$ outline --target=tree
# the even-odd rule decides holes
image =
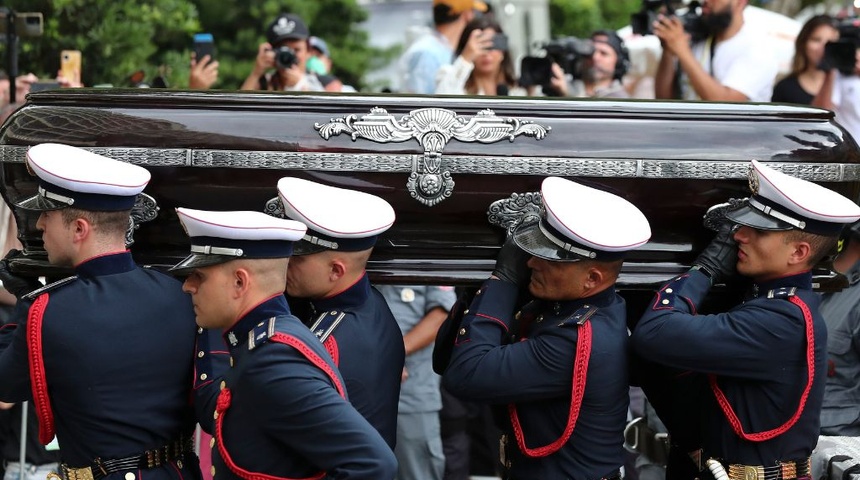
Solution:
[[[594,30],[603,29],[617,29],[629,24],[631,14],[639,10],[641,5],[641,0],[602,0],[550,0],[550,30],[553,37],[571,36],[582,37],[588,37]]]
[[[42,78],[52,78],[58,73],[60,50],[82,50],[82,80],[87,85],[109,83],[118,86],[128,86],[129,76],[136,71],[143,70],[152,78],[171,51],[184,48],[190,35],[199,29],[196,6],[188,0],[149,0],[145,2],[129,0],[6,0],[6,5],[13,10],[42,12],[44,19],[44,34],[40,37],[20,40],[19,71],[24,72],[32,71]]]

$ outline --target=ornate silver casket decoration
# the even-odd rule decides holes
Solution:
[[[451,195],[455,184],[449,171],[443,167],[442,151],[452,138],[464,142],[492,143],[505,139],[513,142],[517,136],[524,135],[540,140],[550,132],[551,128],[513,118],[498,117],[492,110],[486,109],[471,118],[462,117],[453,111],[439,108],[425,108],[414,110],[398,120],[383,108],[375,107],[368,114],[361,117],[354,115],[332,119],[329,123],[313,125],[321,137],[327,140],[341,134],[349,134],[353,141],[362,138],[381,143],[402,142],[415,138],[424,149],[423,159],[414,163],[406,186],[411,196],[427,206],[434,206]]]
[[[133,236],[135,231],[139,228],[141,223],[149,222],[157,217],[159,208],[155,199],[147,194],[140,193],[136,199],[135,204],[132,208],[129,220],[129,225],[126,232],[125,239],[126,246],[130,247],[134,242]]]
[[[540,192],[528,192],[526,193],[513,193],[510,197],[493,202],[490,206],[487,213],[488,217],[488,222],[492,225],[500,227],[510,232],[513,231],[516,226],[537,221],[541,218],[543,205]]]

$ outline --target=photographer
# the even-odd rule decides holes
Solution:
[[[590,38],[593,43],[594,53],[590,56],[585,58],[580,78],[574,80],[569,96],[577,97],[614,98],[630,98],[628,93],[620,81],[629,68],[629,55],[623,41],[619,35],[613,31],[607,30],[594,31]]]
[[[303,20],[295,14],[282,14],[269,25],[266,32],[267,42],[260,44],[253,69],[239,90],[310,91],[324,91],[323,86],[316,75],[306,71],[306,63],[309,56],[309,30]],[[275,72],[265,73],[273,68]]]
[[[831,65],[827,65],[828,70],[821,88],[813,100],[811,105],[832,110],[836,115],[836,120],[853,136],[855,140],[860,141],[860,27],[855,26],[850,37],[846,36],[844,30],[840,29],[843,34],[841,40],[853,40],[856,46],[855,55],[855,63],[853,71],[841,71]]]
[[[706,39],[691,43],[682,21],[678,17],[660,15],[652,26],[655,35],[659,37],[663,50],[655,81],[656,98],[681,98],[689,100],[724,101],[745,101],[764,102],[770,100],[774,82],[778,69],[774,55],[764,47],[767,43],[764,36],[755,31],[752,26],[744,23],[743,13],[749,0],[703,0],[701,22],[708,35]],[[679,72],[678,81],[679,94],[675,93],[676,76]]]

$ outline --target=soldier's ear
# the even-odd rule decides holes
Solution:
[[[812,254],[812,248],[808,242],[802,241],[793,242],[793,249],[789,258],[789,265],[802,264],[807,264],[809,261]]]
[[[336,281],[343,277],[346,274],[347,268],[343,260],[339,258],[336,258],[331,261],[330,266],[330,271],[329,273],[330,281]]]
[[[242,267],[241,267],[234,270],[233,275],[233,284],[234,290],[239,297],[246,292],[250,287],[250,276],[248,270]]]

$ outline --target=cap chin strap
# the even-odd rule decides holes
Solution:
[[[538,225],[542,233],[555,245],[564,250],[578,255],[583,257],[592,259],[596,258],[597,254],[596,252],[591,251],[576,247],[572,244],[565,242],[554,235],[545,227],[541,220]]]
[[[748,200],[750,205],[760,211],[770,216],[785,222],[799,229],[803,230],[806,226],[806,222],[794,218],[774,209],[773,208],[762,203],[751,197]]]
[[[192,245],[190,249],[191,253],[197,253],[210,255],[220,255],[240,257],[243,256],[244,253],[242,249],[236,249],[221,247],[206,246],[196,245]]]
[[[45,190],[42,186],[38,186],[38,191],[39,195],[43,197],[48,199],[53,200],[64,203],[71,206],[75,203],[75,199],[70,197],[65,196]]]
[[[321,246],[328,249],[334,250],[338,250],[338,243],[322,239],[318,237],[305,234],[302,240],[312,244]]]

